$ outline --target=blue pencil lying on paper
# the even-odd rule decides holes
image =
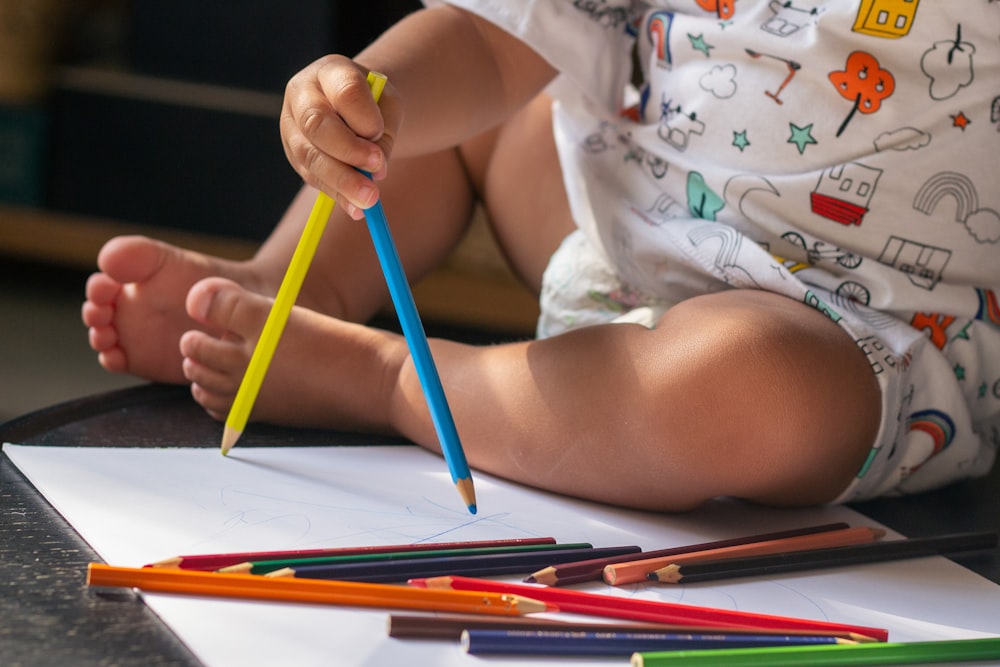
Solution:
[[[805,646],[843,644],[855,644],[852,640],[829,636],[790,635],[718,634],[701,634],[646,632],[617,632],[610,626],[607,632],[582,632],[551,630],[521,630],[467,629],[462,632],[461,645],[470,654],[517,655],[629,657],[636,652],[701,649],[746,648],[777,646]]]

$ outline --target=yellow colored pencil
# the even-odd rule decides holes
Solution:
[[[323,192],[319,192],[279,289],[226,420],[221,446],[222,455],[226,455],[239,439],[249,419],[252,409],[277,346],[335,204],[335,200]],[[377,103],[384,87],[385,78],[373,72],[368,75],[368,82]]]

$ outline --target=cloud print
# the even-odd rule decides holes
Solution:
[[[927,146],[931,141],[931,135],[916,128],[910,127],[904,127],[893,131],[882,133],[875,139],[874,144],[877,151],[895,150],[898,151],[917,150]]]
[[[964,222],[966,228],[971,235],[980,243],[997,243],[1000,239],[1000,214],[993,210],[989,209],[980,209],[970,214]]]
[[[723,99],[731,97],[735,94],[736,90],[735,75],[736,77],[736,67],[731,64],[716,66],[702,76],[699,82],[701,88],[711,93],[718,98]]]

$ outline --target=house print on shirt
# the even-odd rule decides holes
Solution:
[[[879,178],[883,171],[856,163],[849,163],[830,168],[822,174],[816,188],[811,194],[811,205],[813,213],[845,225],[860,225],[867,212]]]

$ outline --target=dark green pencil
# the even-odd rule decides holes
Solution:
[[[561,544],[510,545],[502,546],[472,547],[453,549],[427,550],[418,552],[408,551],[299,558],[278,559],[247,562],[222,568],[219,572],[253,574],[266,574],[285,568],[295,568],[310,565],[332,565],[344,563],[382,562],[387,561],[489,554],[525,553],[593,548],[591,543],[567,543]]]

